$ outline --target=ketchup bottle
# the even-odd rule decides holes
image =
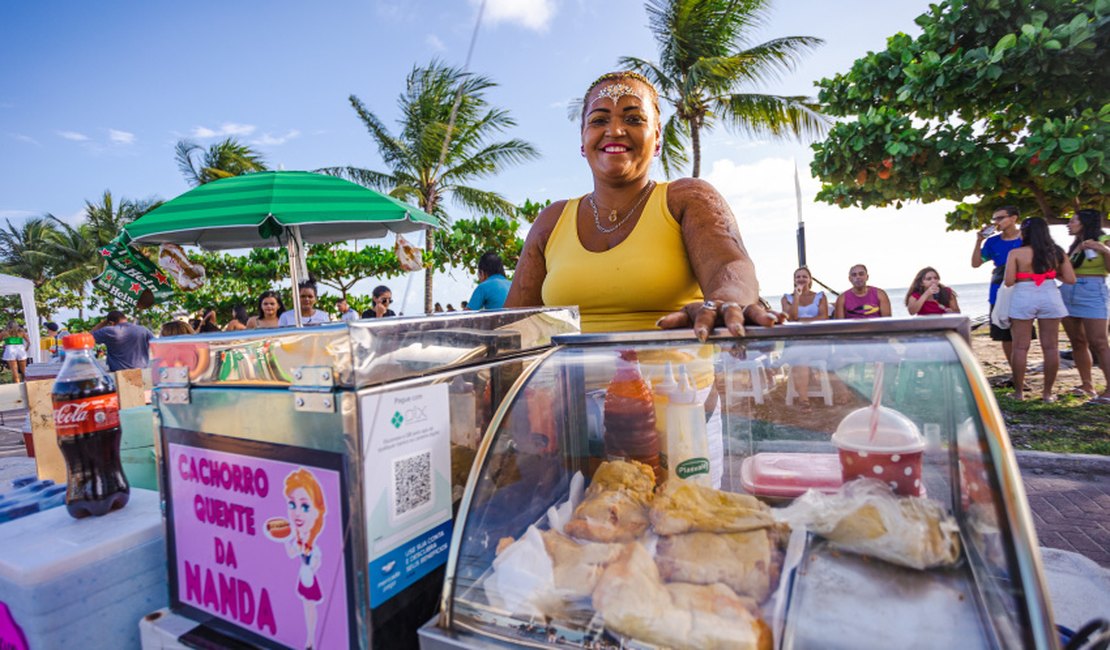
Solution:
[[[67,465],[66,508],[72,517],[100,516],[125,506],[129,499],[129,485],[121,467],[120,454],[121,434],[119,416],[119,400],[114,379],[102,370],[94,357],[95,342],[91,333],[78,333],[64,337],[65,360],[53,386],[54,422],[59,446]]]
[[[662,478],[659,437],[656,427],[656,417],[652,392],[639,371],[634,351],[626,351],[621,353],[616,372],[607,389],[604,405],[605,450],[609,457],[635,460],[653,467],[657,481]]]

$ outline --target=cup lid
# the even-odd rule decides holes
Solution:
[[[841,421],[832,437],[832,442],[839,448],[851,451],[859,451],[897,453],[906,453],[924,450],[925,440],[917,426],[910,419],[900,412],[887,407],[880,407],[878,421],[875,434],[872,439],[871,431],[872,407],[868,406],[851,412]]]

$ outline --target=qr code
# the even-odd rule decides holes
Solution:
[[[392,496],[394,517],[400,517],[429,505],[432,500],[432,476],[431,451],[425,451],[394,460],[392,466]]]

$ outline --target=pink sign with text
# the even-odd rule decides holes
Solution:
[[[167,459],[171,499],[177,599],[183,604],[208,613],[236,627],[291,648],[348,648],[350,644],[347,573],[345,564],[341,475],[337,470],[169,442]]]

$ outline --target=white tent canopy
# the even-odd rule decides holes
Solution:
[[[34,297],[34,285],[32,281],[18,277],[0,274],[0,295],[9,295],[16,294],[20,295],[25,319],[29,342],[29,355],[36,362],[42,362],[42,353],[40,349],[40,327]]]

